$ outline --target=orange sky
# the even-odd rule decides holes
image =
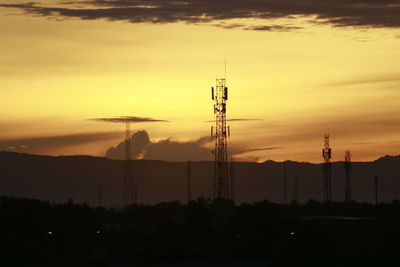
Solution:
[[[314,17],[305,10],[300,10],[304,16],[292,19],[287,16],[278,18],[239,18],[215,19],[215,10],[205,10],[212,15],[205,21],[191,21],[195,15],[187,16],[175,21],[151,23],[156,19],[171,20],[155,13],[137,22],[138,17],[106,17],[99,18],[86,15],[86,20],[69,10],[54,10],[59,7],[85,11],[96,8],[74,0],[72,5],[41,1],[37,7],[6,6],[13,1],[0,1],[0,116],[0,149],[42,154],[86,154],[103,156],[107,149],[118,144],[124,137],[124,124],[90,121],[91,118],[126,116],[146,117],[170,121],[163,123],[144,123],[132,125],[133,131],[145,129],[154,143],[169,138],[175,142],[191,142],[208,135],[213,117],[210,88],[224,72],[224,58],[227,57],[227,82],[229,87],[228,118],[256,120],[229,123],[233,132],[229,144],[238,160],[290,160],[320,162],[324,133],[330,132],[334,161],[343,160],[345,149],[351,149],[355,161],[372,160],[387,154],[399,154],[400,120],[400,32],[395,20],[389,25],[374,24],[357,13],[357,23],[364,23],[361,28],[350,25],[337,25],[331,21],[321,23],[309,22]],[[255,30],[256,25],[275,25],[267,30]],[[265,150],[237,153],[259,148],[274,148]],[[326,17],[335,16],[326,11],[320,11]],[[208,147],[212,144],[206,142],[199,145]],[[118,1],[108,1],[113,5],[117,5]]]

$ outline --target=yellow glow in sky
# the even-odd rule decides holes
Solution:
[[[275,149],[245,153],[237,156],[238,160],[292,160],[320,162],[324,133],[330,132],[334,161],[343,160],[345,149],[351,149],[355,161],[371,160],[386,154],[399,154],[400,123],[398,117],[400,110],[400,39],[395,37],[398,31],[394,29],[376,29],[364,30],[305,25],[305,29],[294,32],[275,32],[227,29],[204,25],[189,25],[182,23],[162,24],[132,23],[116,21],[67,19],[63,21],[22,14],[19,10],[0,7],[0,107],[0,141],[5,142],[21,139],[90,133],[121,132],[110,138],[84,144],[40,151],[45,154],[83,154],[103,155],[108,148],[117,144],[123,137],[123,125],[93,122],[90,118],[130,115],[169,120],[169,123],[135,124],[133,130],[147,129],[153,141],[169,138],[180,141],[190,141],[208,135],[213,117],[210,88],[224,72],[224,59],[227,58],[227,83],[229,87],[228,118],[244,118],[257,120],[231,123],[232,136],[228,144],[238,148],[249,149],[274,147]]]

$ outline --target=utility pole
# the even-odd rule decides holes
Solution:
[[[133,178],[132,167],[131,146],[130,124],[130,122],[129,121],[125,121],[126,125],[125,151],[124,172],[124,176],[123,197],[123,206],[126,207],[132,204],[133,202]]]
[[[99,183],[98,192],[98,206],[101,207],[102,207],[102,206],[103,190],[102,185],[103,184]]]
[[[191,161],[189,160],[188,159],[186,171],[187,175],[187,202],[188,204],[191,200]]]
[[[295,176],[294,181],[294,192],[293,199],[296,203],[299,202],[299,185],[298,176]]]
[[[233,203],[235,203],[235,180],[236,182],[235,165],[234,160],[231,156],[230,173],[230,198]]]
[[[345,172],[345,200],[346,202],[350,202],[351,200],[351,155],[350,150],[346,150],[345,155],[345,160],[344,164]]]
[[[287,175],[286,162],[287,161],[283,162],[283,204],[287,204]]]
[[[72,175],[70,178],[70,200],[73,204],[74,200],[74,179]]]
[[[378,176],[376,176],[374,177],[375,187],[375,203],[377,206],[378,202]]]
[[[331,149],[329,143],[329,134],[325,134],[324,137],[324,147],[322,150],[322,155],[324,159],[323,170],[323,181],[324,185],[323,190],[323,201],[326,202],[332,201],[331,177],[332,176],[331,171],[331,164],[330,160],[332,155],[331,154]]]

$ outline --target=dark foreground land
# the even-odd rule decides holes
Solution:
[[[229,216],[216,219],[216,205],[205,199],[199,199],[184,206],[178,202],[161,203],[156,205],[133,205],[122,211],[78,205],[71,202],[61,205],[55,205],[43,201],[2,197],[0,201],[0,234],[1,238],[0,251],[1,255],[0,266],[400,266],[400,202],[375,205],[363,203],[327,203],[323,205],[315,201],[310,201],[303,205],[293,203],[289,205],[274,204],[267,201],[236,206],[226,205]]]

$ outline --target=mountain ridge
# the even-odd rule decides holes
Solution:
[[[0,151],[0,195],[35,198],[57,202],[64,202],[71,198],[78,203],[88,203],[95,206],[99,201],[99,186],[103,188],[102,201],[104,205],[120,205],[122,197],[122,182],[124,161],[84,155],[62,156],[49,156]],[[186,162],[171,162],[159,160],[133,160],[134,179],[138,182],[139,202],[144,203],[153,203],[167,201],[186,201]],[[400,197],[400,156],[383,156],[372,162],[352,162],[352,181],[353,197],[355,201],[364,202],[374,202],[374,175],[379,176],[379,201],[389,202]],[[282,183],[283,163],[269,160],[261,163],[253,162],[234,162],[236,176],[235,189],[237,202],[254,202],[267,199],[274,202],[282,202],[283,188]],[[288,182],[287,196],[290,201],[294,188],[294,177],[299,176],[299,199],[302,203],[310,199],[321,200],[322,192],[322,176],[321,163],[286,161]],[[192,197],[197,198],[201,196],[212,198],[213,189],[213,161],[192,161]],[[344,201],[344,170],[343,161],[332,162],[332,184],[334,201]]]

